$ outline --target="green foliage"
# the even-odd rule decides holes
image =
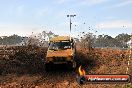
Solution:
[[[15,35],[1,37],[0,40],[0,44],[6,45],[10,45],[17,44],[21,43],[22,39],[22,37],[14,34]]]
[[[92,46],[99,47],[114,47],[123,48],[127,48],[127,43],[130,39],[130,35],[126,34],[123,33],[118,35],[114,38],[108,35],[104,35],[103,33],[103,35],[99,35],[96,37],[93,36],[95,35],[89,35],[89,33],[85,34],[88,36],[86,36],[81,39],[81,43],[84,44],[88,43],[86,44],[88,45],[89,43],[89,46],[94,47]]]
[[[114,38],[108,35],[100,35],[96,36],[91,33],[87,33],[81,38],[81,42],[80,42],[82,45],[83,46],[88,47],[86,48],[95,47],[110,47],[127,48],[127,43],[130,39],[130,35],[126,34],[123,33],[118,35]],[[26,37],[22,37],[14,34],[15,35],[7,36],[0,37],[0,45],[14,45],[22,43],[22,41],[26,43],[27,40],[31,40]],[[33,44],[36,43],[38,44],[38,42],[40,43],[40,42],[46,45],[47,43],[45,42],[49,40],[47,39],[53,38],[51,37],[59,36],[50,31],[48,32],[44,31],[38,35],[40,40],[37,39],[35,40],[33,38],[33,43],[32,41]],[[79,41],[78,42],[80,41],[77,38],[75,39]],[[37,40],[38,40],[37,42],[36,40]]]
[[[49,32],[44,31],[42,33],[39,33],[39,35],[35,35],[35,36],[39,36],[39,38],[31,38],[31,37],[28,38],[28,37],[22,37],[22,36],[19,36],[15,34],[10,36],[2,36],[0,37],[0,45],[16,45],[16,44],[20,44],[21,43],[24,42],[24,43],[27,43],[27,41],[32,39],[32,40],[35,40],[34,42],[31,43],[35,43],[35,42],[37,43],[40,42],[43,43],[46,42],[46,38],[48,38],[49,39],[55,36],[59,36],[54,34],[53,32],[49,31]],[[36,40],[38,40],[37,42]],[[38,41],[41,40],[41,41]],[[40,39],[38,40],[38,39]]]

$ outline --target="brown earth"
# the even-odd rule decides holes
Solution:
[[[128,50],[108,49],[91,49],[90,51],[87,49],[78,48],[77,51],[76,57],[77,63],[77,68],[73,71],[69,70],[67,67],[67,65],[55,65],[52,71],[47,72],[44,70],[44,66],[42,58],[44,59],[46,54],[47,48],[42,48],[34,46],[27,46],[29,47],[24,47],[14,48],[11,50],[16,50],[14,54],[9,55],[9,58],[5,58],[1,57],[0,62],[0,88],[132,88],[132,84],[131,83],[127,84],[95,84],[87,83],[83,85],[79,85],[76,81],[76,77],[78,73],[78,68],[81,64],[84,69],[85,69],[87,75],[88,74],[126,74],[127,69],[128,65],[127,63],[129,55],[129,51]],[[130,64],[129,69],[127,73],[129,73],[129,75],[132,75],[132,61],[130,61]]]

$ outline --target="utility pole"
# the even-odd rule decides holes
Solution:
[[[70,18],[70,37],[71,35],[71,28],[72,30],[71,25],[72,27],[71,17],[75,17],[77,15],[68,15],[66,16]]]

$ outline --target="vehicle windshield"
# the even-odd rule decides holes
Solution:
[[[70,41],[61,41],[57,42],[50,42],[49,49],[50,50],[55,50],[62,49],[66,49],[71,48],[71,44]]]

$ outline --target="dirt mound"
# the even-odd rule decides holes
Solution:
[[[34,46],[29,46],[25,47],[19,47],[19,49],[17,49],[17,53],[16,51],[14,55],[9,55],[10,58],[8,59],[1,59],[0,62],[1,74],[17,73],[18,74],[34,73],[42,72],[43,66],[44,68],[43,63],[45,62],[43,62],[45,58],[45,53],[46,55],[47,48],[45,48]]]

